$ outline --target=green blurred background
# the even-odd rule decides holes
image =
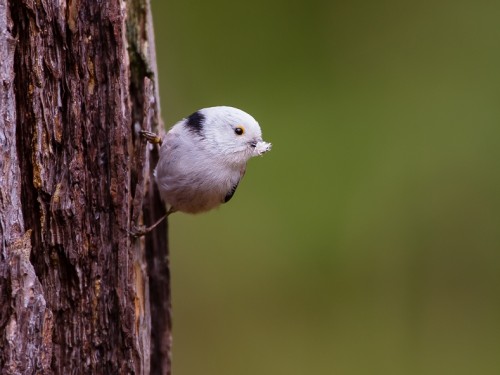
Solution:
[[[199,108],[216,105],[232,105],[248,111],[260,122],[265,139],[273,143],[273,152],[250,161],[247,173],[233,200],[219,210],[200,216],[176,214],[170,218],[171,259],[174,315],[174,375],[320,374],[500,374],[500,3],[492,1],[348,1],[171,1],[153,0],[163,117],[169,126]]]

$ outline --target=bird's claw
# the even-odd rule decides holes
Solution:
[[[139,134],[149,142],[153,144],[157,144],[160,145],[162,144],[162,138],[155,133],[149,131],[143,130],[141,130],[140,129]]]
[[[133,226],[128,232],[132,237],[137,238],[143,237],[147,234],[151,232],[154,228],[153,226],[149,227],[147,227],[144,225],[136,225],[138,226]]]
[[[135,238],[139,238],[144,236],[149,233],[152,229],[153,228],[148,228],[144,226],[136,226],[127,231],[131,236]]]
[[[138,238],[143,236],[149,233],[161,223],[168,215],[168,212],[167,214],[160,218],[157,222],[152,225],[148,227],[142,225],[140,226],[135,226],[135,225],[129,230],[128,231],[131,236],[135,238]]]

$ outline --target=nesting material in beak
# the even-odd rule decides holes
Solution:
[[[254,151],[256,155],[261,155],[271,150],[272,145],[269,143],[262,141],[258,141],[255,147],[255,151]]]

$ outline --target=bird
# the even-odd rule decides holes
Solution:
[[[250,158],[264,154],[271,149],[271,144],[263,141],[260,125],[251,115],[237,108],[226,106],[216,106],[198,110],[175,124],[167,133],[161,143],[158,162],[154,173],[157,186],[161,197],[167,206],[167,216],[175,212],[194,214],[210,211],[230,201],[246,171],[247,163]],[[159,143],[159,138],[153,133],[141,130],[141,135],[152,142]]]

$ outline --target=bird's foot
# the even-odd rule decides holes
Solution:
[[[149,233],[163,221],[168,215],[168,213],[165,215],[152,225],[148,227],[142,226],[135,226],[128,231],[131,236],[135,238],[138,238],[144,236]]]
[[[155,133],[148,131],[144,130],[141,130],[140,129],[139,134],[149,142],[153,144],[157,144],[161,146],[162,142],[162,138]]]

